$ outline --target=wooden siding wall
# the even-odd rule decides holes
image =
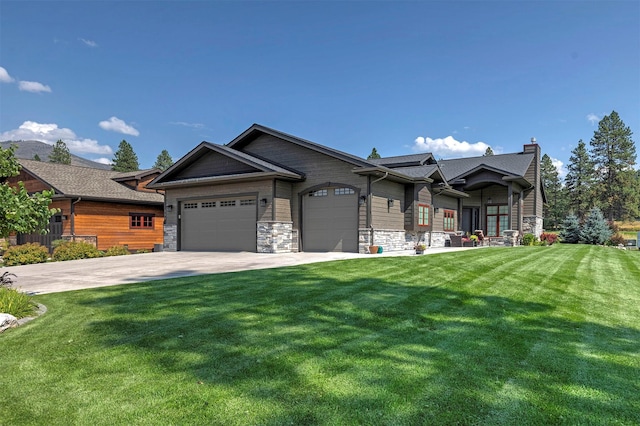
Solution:
[[[26,170],[21,170],[19,174],[16,176],[11,177],[7,179],[8,185],[16,187],[18,182],[22,181],[24,185],[26,190],[30,193],[35,192],[40,192],[44,190],[48,190],[52,188],[44,184],[44,183],[25,171]]]
[[[74,206],[75,216],[74,221],[75,235],[81,236],[86,235],[97,235],[98,249],[105,250],[114,245],[128,245],[129,249],[153,249],[155,244],[163,243],[163,209],[161,205],[157,207],[131,204],[110,203],[87,201],[81,201]],[[148,213],[155,214],[153,229],[130,229],[130,218],[129,213]],[[65,223],[65,231],[68,225]]]
[[[216,176],[228,174],[235,174],[256,172],[256,169],[243,163],[222,155],[216,152],[208,152],[196,160],[189,166],[173,177],[175,180],[208,176]]]
[[[432,229],[435,232],[444,232],[444,209],[452,210],[455,212],[454,217],[454,230],[459,230],[458,205],[458,199],[441,195],[433,195],[433,201],[432,210],[433,214]],[[440,208],[436,214],[435,207]]]
[[[282,221],[292,221],[291,211],[292,211],[291,205],[293,201],[292,186],[291,182],[277,181],[276,182],[276,193],[274,196],[275,220]]]
[[[404,229],[404,220],[405,200],[404,185],[386,180],[383,180],[372,184],[372,226],[377,229],[381,229],[400,230]],[[393,206],[389,206],[388,202],[389,198],[393,200]]]
[[[347,184],[360,188],[360,194],[366,194],[367,186],[367,178],[353,173],[354,165],[301,146],[267,135],[262,135],[241,150],[261,158],[273,159],[275,163],[303,173],[306,178],[304,182],[296,182],[292,184],[291,214],[294,228],[299,228],[299,213],[300,203],[297,194],[312,187],[329,181],[333,184]],[[359,227],[367,226],[361,221]]]
[[[423,232],[431,230],[434,218],[433,217],[433,202],[431,188],[431,184],[419,184],[411,187],[411,191],[407,190],[405,197],[407,201],[412,203],[405,213],[405,229],[411,231],[419,231]],[[429,226],[418,226],[418,216],[417,205],[420,204],[425,204],[429,206]]]
[[[524,152],[534,153],[534,159],[525,174],[525,178],[534,185],[534,189],[525,192],[524,203],[524,207],[523,216],[531,216],[533,215],[541,217],[543,216],[543,201],[541,188],[540,165],[540,147],[536,144],[526,144],[524,147]]]
[[[272,178],[259,181],[238,182],[216,185],[207,185],[182,188],[167,189],[165,193],[166,205],[173,205],[173,211],[167,214],[166,221],[167,225],[177,225],[178,210],[178,200],[186,200],[229,195],[253,193],[257,194],[258,204],[258,216],[257,220],[271,220],[273,204],[273,189]],[[268,202],[266,207],[260,206],[259,201],[262,198],[267,198]]]

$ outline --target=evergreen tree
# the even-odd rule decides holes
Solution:
[[[126,172],[135,171],[139,170],[139,165],[137,156],[133,150],[132,146],[125,140],[122,140],[119,145],[119,147],[113,159],[112,170],[122,172]]]
[[[380,159],[381,157],[377,151],[375,147],[372,150],[372,151],[367,158],[368,159]]]
[[[568,209],[571,211],[581,220],[585,217],[590,208],[594,205],[593,200],[593,196],[595,180],[595,172],[594,165],[590,158],[584,142],[581,139],[575,149],[571,151],[571,155],[568,166],[568,172],[565,178],[565,187],[567,194],[571,194],[568,200]]]
[[[49,161],[52,163],[64,164],[69,165],[71,164],[71,155],[67,146],[62,140],[58,140],[54,146],[52,151],[49,157]]]
[[[153,167],[161,170],[164,171],[170,167],[173,163],[173,161],[170,155],[167,150],[162,150],[162,151],[158,156],[156,161]]]
[[[493,149],[492,151],[491,147],[487,147],[487,148],[483,156],[493,156],[494,154]]]
[[[562,230],[559,235],[563,243],[567,243],[575,244],[580,241],[580,225],[577,216],[571,214],[565,218],[562,226]]]
[[[595,206],[590,212],[580,232],[580,238],[583,242],[596,245],[604,244],[611,236],[612,232],[600,209]]]
[[[636,159],[635,144],[631,138],[632,132],[624,123],[616,112],[612,111],[610,115],[605,117],[599,122],[598,127],[590,141],[592,157],[595,165],[597,180],[597,196],[609,220],[626,218],[628,208],[626,204],[635,201],[630,198],[630,192],[625,190],[625,186],[630,184]]]
[[[41,161],[41,160],[38,154],[36,153],[33,158],[34,161]]]
[[[565,192],[559,177],[558,169],[553,164],[551,158],[545,153],[541,160],[541,175],[542,183],[546,192],[547,203],[543,206],[544,216],[544,228],[557,229],[566,213],[567,206]]]
[[[49,219],[57,210],[48,208],[54,191],[43,191],[39,193],[29,194],[23,183],[19,182],[16,186],[10,186],[5,179],[18,175],[21,167],[14,155],[15,146],[6,149],[0,148],[0,238],[6,238],[11,232],[23,233],[44,232],[48,229]]]

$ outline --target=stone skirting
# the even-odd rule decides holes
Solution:
[[[384,251],[391,251],[410,250],[414,248],[416,244],[420,243],[424,244],[428,247],[444,247],[447,240],[448,234],[444,232],[414,232],[402,230],[389,230],[381,229],[359,228],[359,253],[369,253],[369,246],[372,245],[382,246]]]
[[[292,222],[272,221],[261,221],[257,223],[257,253],[287,253],[293,251],[293,235]],[[296,231],[296,247],[297,245],[297,229]]]
[[[445,247],[446,243],[449,239],[449,234],[444,232],[432,232],[430,236],[430,247],[434,247],[436,248],[441,247]]]
[[[163,251],[177,251],[177,225],[168,225],[164,224],[164,230]]]
[[[503,232],[504,246],[515,246],[519,245],[519,231],[517,230],[504,230]]]
[[[536,236],[536,238],[539,238],[543,231],[543,218],[536,216],[523,216],[523,227],[522,231],[523,235],[529,233],[530,233]]]

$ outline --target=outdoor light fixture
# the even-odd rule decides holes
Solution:
[[[492,200],[493,201],[491,197],[490,196],[487,200],[487,201],[488,204],[492,204]]]
[[[173,208],[173,205],[169,204],[168,206],[167,204],[167,212],[172,212]]]
[[[260,200],[260,206],[262,207],[266,207],[267,203],[267,198],[263,198],[261,199]]]
[[[366,202],[366,198],[368,197],[364,196],[360,196],[359,199],[359,205],[361,206],[365,204]]]
[[[440,207],[435,207],[434,210],[435,213],[438,213],[440,209],[438,208]]]
[[[388,207],[392,207],[394,204],[394,200],[392,198],[388,198]]]

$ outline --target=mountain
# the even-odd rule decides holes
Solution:
[[[28,140],[30,141],[8,141],[0,142],[0,147],[6,149],[13,145],[17,146],[15,153],[16,158],[33,160],[36,153],[42,162],[49,162],[49,156],[53,150],[53,146],[39,141]],[[71,165],[85,167],[107,170],[111,170],[111,165],[102,164],[71,154]]]

